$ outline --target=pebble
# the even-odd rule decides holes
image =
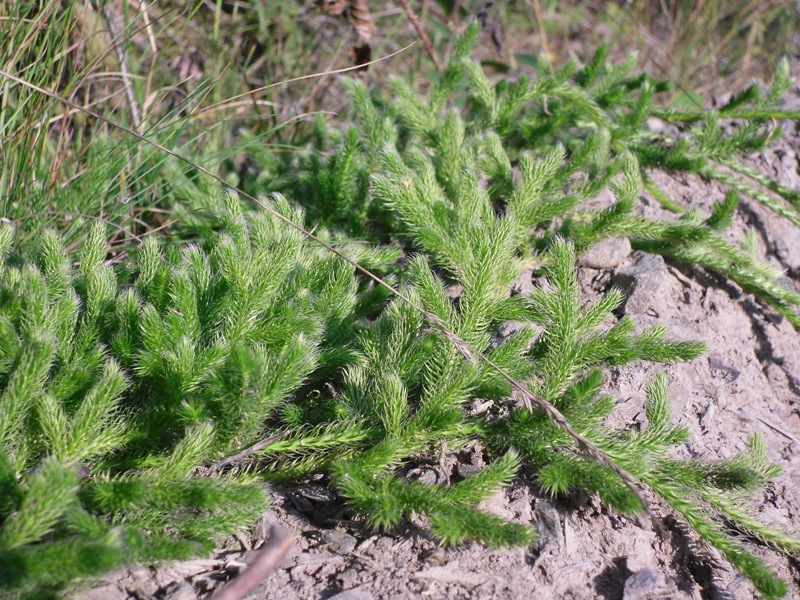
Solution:
[[[621,238],[613,238],[602,241],[592,246],[580,256],[578,261],[580,265],[587,267],[598,269],[602,269],[615,268],[622,264],[630,254],[632,249],[628,238],[623,237]]]
[[[336,577],[338,584],[343,588],[350,589],[355,587],[361,577],[360,571],[356,567],[351,567],[339,573]]]
[[[509,507],[505,494],[503,490],[498,490],[490,496],[479,503],[477,507],[481,510],[505,519],[510,520],[515,517],[515,512]]]
[[[666,263],[660,255],[649,254],[639,251],[631,253],[632,265],[618,268],[612,277],[612,283],[620,288],[626,296],[622,308],[623,314],[645,314],[656,296],[667,276]]]
[[[328,600],[374,600],[373,595],[368,591],[357,588],[343,591],[328,598]]]
[[[554,552],[558,552],[564,547],[564,539],[560,517],[558,512],[554,506],[545,500],[537,499],[535,505],[534,511],[536,516],[537,528],[539,535],[539,548],[550,550]]]
[[[183,581],[185,582],[175,583],[168,586],[163,596],[163,600],[196,600],[197,596],[193,587],[189,582]]]
[[[526,494],[525,496],[515,499],[510,502],[510,508],[514,513],[514,518],[520,522],[525,523],[529,523],[533,518],[533,512],[530,499]]]
[[[357,543],[356,537],[341,531],[335,530],[324,530],[322,533],[322,538],[331,550],[345,554],[346,554],[354,550]]]
[[[478,473],[483,470],[481,467],[475,465],[459,463],[457,466],[457,471],[459,476],[463,478],[468,478]]]
[[[643,600],[653,597],[652,593],[660,587],[662,582],[660,576],[648,568],[643,568],[626,579],[623,592],[623,600]]]

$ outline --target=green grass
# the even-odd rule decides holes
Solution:
[[[719,272],[765,300],[800,327],[799,298],[747,243],[733,244],[723,235],[744,193],[798,224],[798,196],[743,164],[742,155],[775,139],[774,119],[798,117],[779,108],[790,79],[785,63],[776,70],[769,89],[754,84],[715,112],[670,104],[671,84],[635,71],[635,59],[616,63],[606,47],[581,66],[508,47],[492,60],[475,27],[453,37],[468,16],[446,2],[430,3],[421,20],[448,66],[437,74],[419,47],[350,79],[307,75],[350,64],[348,24],[294,3],[165,3],[139,14],[126,2],[99,11],[53,2],[3,5],[0,69],[99,115],[95,116],[0,75],[0,217],[0,585],[13,594],[57,594],[68,585],[123,563],[202,555],[222,536],[248,526],[267,505],[261,480],[293,480],[321,473],[371,526],[389,528],[415,513],[427,516],[433,534],[446,545],[472,538],[497,547],[531,543],[536,532],[482,512],[476,504],[510,481],[523,464],[534,469],[537,484],[553,495],[580,488],[599,494],[608,507],[630,514],[643,510],[640,488],[646,485],[752,581],[764,597],[780,597],[788,588],[735,535],[742,530],[786,555],[798,555],[797,539],[758,521],[741,502],[777,474],[757,436],[738,457],[718,462],[669,460],[668,448],[685,442],[687,432],[671,423],[665,377],[657,375],[647,390],[645,431],[613,430],[604,424],[615,403],[600,393],[605,369],[644,360],[667,363],[697,357],[701,344],[672,342],[661,325],[635,335],[633,320],[612,316],[622,297],[615,289],[589,307],[582,302],[575,269],[576,254],[605,238],[625,235],[634,246]],[[727,17],[716,3],[700,3],[695,10],[664,4],[693,53],[710,39],[709,56],[758,28],[780,35],[778,8]],[[425,486],[405,480],[401,468],[436,452],[443,440],[449,449],[477,439],[491,465],[454,484]],[[730,188],[707,216],[660,193],[647,176],[653,169],[704,175]],[[493,18],[512,38],[524,16],[537,26],[558,21],[554,3],[504,3]],[[388,34],[374,49],[377,54],[401,47],[413,32],[403,14],[376,2],[375,18]],[[679,216],[648,220],[636,212],[643,184]],[[509,285],[530,265],[549,280],[526,296],[509,296]],[[656,29],[664,13],[630,10],[626,27]],[[605,187],[612,187],[617,203],[600,213],[582,206]],[[674,139],[644,127],[651,115],[673,122],[680,134]],[[563,23],[601,6],[614,21],[615,4],[581,3]],[[492,335],[509,319],[524,325],[499,344]],[[273,435],[275,442],[230,465],[227,461]],[[479,416],[467,411],[474,400],[493,400],[493,409]],[[720,125],[732,119],[746,122],[732,133]],[[445,290],[454,284],[462,290],[456,301]]]
[[[208,10],[200,3],[151,6],[146,13],[137,13],[129,3],[110,3],[102,10],[52,1],[39,5],[33,2],[9,3],[0,8],[4,33],[0,48],[0,68],[148,136],[171,149],[184,151],[221,174],[239,171],[248,145],[291,151],[305,138],[303,122],[311,119],[300,106],[288,107],[281,86],[253,93],[255,89],[320,68],[318,62],[298,61],[310,49],[299,46],[312,38],[292,22],[300,7],[286,3],[269,9],[257,2],[230,13]],[[78,240],[89,221],[101,219],[117,230],[112,243],[120,251],[152,230],[169,228],[178,210],[181,191],[172,189],[165,175],[183,167],[170,164],[164,155],[90,116],[4,78],[0,85],[0,131],[5,157],[0,166],[0,213],[18,226],[21,237],[51,225],[64,232],[70,245]],[[300,82],[291,92],[301,97],[314,84]],[[282,39],[280,51],[257,40]],[[249,134],[246,141],[235,133],[243,127]],[[264,72],[277,79],[264,79]]]

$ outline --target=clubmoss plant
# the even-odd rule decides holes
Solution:
[[[102,225],[92,227],[75,271],[58,236],[49,230],[41,235],[37,260],[32,263],[10,251],[14,230],[6,224],[0,231],[3,258],[0,284],[2,336],[2,397],[0,404],[0,463],[3,501],[0,534],[2,586],[42,594],[73,579],[103,571],[121,562],[187,557],[209,551],[221,535],[239,530],[255,519],[267,505],[264,490],[255,483],[224,477],[203,477],[196,470],[260,441],[265,421],[292,397],[312,372],[350,361],[347,335],[365,297],[349,267],[328,256],[265,213],[245,218],[233,196],[223,220],[224,230],[206,246],[162,247],[151,237],[131,261],[116,272],[106,264],[106,238]],[[299,220],[302,216],[282,202],[278,208]],[[319,351],[327,340],[329,351]]]
[[[326,225],[343,227],[361,237],[369,234],[380,242],[402,229],[380,201],[380,189],[371,195],[364,182],[374,173],[382,174],[399,163],[389,155],[397,152],[408,164],[417,164],[423,155],[431,156],[432,175],[447,195],[487,194],[497,209],[512,213],[520,223],[520,249],[534,250],[529,262],[538,265],[552,235],[563,235],[573,240],[579,253],[609,237],[627,236],[633,247],[718,271],[771,304],[800,329],[800,295],[780,281],[782,274],[756,255],[751,246],[739,247],[720,234],[731,224],[738,197],[749,196],[796,225],[800,225],[800,192],[786,188],[744,162],[747,153],[762,149],[780,134],[779,120],[800,118],[800,113],[781,109],[781,99],[791,83],[788,62],[782,61],[767,92],[756,82],[718,109],[678,111],[658,105],[657,98],[671,87],[645,73],[632,74],[633,59],[614,66],[606,61],[607,49],[601,48],[589,64],[581,68],[572,62],[553,74],[543,64],[534,80],[522,75],[517,80],[492,83],[477,62],[468,57],[478,29],[471,26],[457,42],[447,68],[423,96],[398,77],[392,81],[393,101],[371,97],[364,83],[347,80],[358,121],[355,128],[318,137],[323,141],[334,139],[339,146],[326,163],[316,156],[307,163],[307,173],[283,173],[277,180],[291,197],[307,198],[311,217]],[[730,191],[707,216],[671,198],[654,182],[653,171],[689,173],[716,180]],[[681,214],[679,219],[648,219],[638,215],[640,184],[605,211],[587,211],[582,205],[610,185],[633,156],[642,184],[665,208]],[[475,180],[488,179],[489,186],[455,185],[462,169],[470,170]],[[647,125],[653,117],[675,126],[656,131]],[[425,226],[444,225],[445,213],[439,212]],[[264,166],[272,173],[281,169],[273,163]]]
[[[623,298],[617,289],[587,307],[581,300],[575,253],[608,236],[625,234],[643,248],[719,270],[762,296],[791,317],[796,299],[759,260],[719,236],[737,207],[731,193],[705,219],[693,210],[676,220],[646,220],[634,211],[648,167],[698,171],[709,167],[706,148],[744,149],[766,141],[760,120],[774,114],[775,97],[754,101],[760,112],[732,115],[753,120],[743,137],[721,133],[712,119],[658,111],[652,102],[658,84],[605,65],[601,55],[590,66],[494,86],[468,57],[476,28],[458,41],[448,67],[424,97],[398,80],[392,105],[372,99],[363,83],[349,83],[361,123],[343,134],[329,157],[280,173],[280,189],[307,201],[317,236],[340,254],[386,275],[396,297],[311,239],[301,228],[307,216],[278,193],[247,211],[235,193],[221,192],[224,209],[213,224],[199,222],[200,242],[169,244],[150,238],[117,268],[107,264],[103,226],[92,227],[74,265],[57,234],[44,231],[33,260],[13,251],[13,229],[0,227],[0,583],[20,595],[55,592],[69,582],[128,561],[174,558],[207,552],[219,536],[250,524],[267,504],[258,480],[294,480],[321,473],[373,527],[393,527],[412,515],[422,516],[444,545],[472,539],[497,547],[531,543],[535,531],[486,513],[477,504],[510,482],[523,464],[533,468],[538,483],[552,495],[580,487],[598,494],[610,507],[631,514],[646,510],[637,486],[645,485],[748,577],[766,598],[784,595],[788,587],[735,537],[741,530],[791,555],[800,552],[799,542],[750,515],[743,500],[778,471],[766,462],[761,438],[752,438],[749,453],[719,462],[673,460],[667,450],[686,441],[687,429],[670,424],[665,375],[656,375],[648,389],[644,431],[615,430],[606,424],[615,402],[601,394],[604,368],[645,360],[666,363],[692,359],[704,350],[701,344],[670,341],[662,325],[637,333],[634,321],[611,314]],[[428,485],[408,480],[406,468],[471,441],[483,447],[490,466],[459,481]],[[701,127],[673,143],[642,128],[652,113]],[[542,268],[548,283],[523,295],[509,292],[524,267]],[[617,204],[602,212],[581,214],[581,203],[611,185]],[[477,400],[493,402],[485,413],[469,410]],[[517,330],[502,337],[497,330],[511,321]],[[467,98],[457,91],[464,80],[471,83]],[[657,141],[670,147],[653,155]]]
[[[654,96],[667,88],[645,75],[629,76],[630,65],[607,66],[602,49],[592,63],[579,71],[571,65],[552,76],[542,70],[537,80],[491,85],[478,64],[468,58],[473,28],[457,44],[447,69],[423,96],[396,79],[392,103],[371,97],[362,82],[348,81],[359,125],[340,136],[340,144],[327,163],[313,158],[312,176],[284,177],[285,187],[314,205],[334,207],[314,214],[327,225],[384,239],[388,233],[427,259],[421,272],[419,257],[412,262],[410,274],[424,306],[473,348],[497,356],[535,393],[562,410],[573,427],[668,502],[706,540],[715,545],[769,597],[784,594],[787,586],[744,548],[727,526],[748,532],[789,554],[798,554],[797,541],[756,521],[741,505],[742,496],[776,474],[775,467],[765,464],[760,439],[751,440],[752,453],[721,463],[686,462],[683,466],[668,457],[668,448],[685,441],[686,430],[670,426],[663,375],[656,376],[647,395],[650,427],[641,433],[609,431],[604,424],[614,402],[599,395],[603,367],[638,360],[675,361],[694,357],[701,347],[668,342],[660,325],[637,336],[628,317],[602,329],[622,297],[614,289],[595,305],[582,310],[574,267],[575,253],[605,238],[626,235],[635,247],[721,272],[773,305],[797,326],[800,295],[778,282],[781,274],[756,255],[748,241],[737,247],[720,233],[731,224],[740,193],[745,193],[794,221],[794,193],[743,166],[740,153],[764,146],[774,134],[767,119],[792,116],[776,107],[789,77],[784,63],[766,97],[754,85],[717,113],[678,113],[656,107]],[[503,419],[466,419],[467,431],[477,431],[488,448],[516,452],[536,467],[540,484],[554,494],[578,487],[596,492],[613,507],[630,512],[641,508],[640,500],[614,472],[583,454],[575,440],[543,413],[519,408]],[[414,497],[401,494],[388,472],[353,471],[333,461],[334,481],[355,506],[366,509],[376,524],[387,525],[412,512],[427,514]],[[685,210],[666,197],[647,174],[655,168],[675,172],[698,172],[732,187],[706,218],[696,209]],[[508,286],[524,266],[547,267],[553,292],[535,288],[528,299],[508,295]],[[473,391],[471,398],[503,400],[512,390],[490,369],[460,387]],[[639,217],[636,209],[643,185],[668,207],[685,213],[673,220]],[[689,124],[675,140],[650,130],[645,125],[650,115]],[[608,209],[588,214],[580,205],[608,186],[614,190],[617,202]],[[525,324],[520,332],[496,346],[489,342],[498,325],[509,319]],[[411,390],[421,390],[420,410],[425,406],[426,376],[421,389],[415,379],[392,400],[407,416]],[[398,457],[401,446],[379,446],[384,457],[368,466],[394,469],[406,461]],[[778,199],[717,168],[723,164],[779,195]],[[441,293],[446,284],[462,287],[455,305]],[[740,127],[727,132],[719,125],[722,118],[747,119]],[[375,374],[383,377],[391,361],[381,354]],[[295,465],[316,466],[315,459],[297,456]],[[424,274],[430,267],[444,279],[429,282]],[[453,404],[453,417],[468,404],[469,397]],[[465,99],[457,90],[465,78],[469,82]],[[380,429],[362,439],[381,439]],[[347,378],[341,402],[349,400]],[[410,445],[406,452],[420,452],[420,446]],[[421,361],[423,371],[437,364]],[[375,493],[388,496],[377,504]],[[451,102],[471,110],[452,109]],[[436,381],[447,375],[437,369]]]

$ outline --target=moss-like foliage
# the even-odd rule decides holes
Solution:
[[[0,282],[0,342],[2,360],[0,412],[0,474],[1,498],[0,560],[3,585],[44,591],[126,561],[182,557],[208,552],[220,536],[244,528],[263,512],[268,500],[261,486],[225,477],[200,477],[196,470],[261,439],[265,421],[288,402],[312,373],[349,359],[348,333],[358,313],[358,284],[349,267],[327,255],[268,214],[242,216],[237,198],[231,197],[221,232],[204,247],[163,248],[151,238],[120,271],[104,264],[106,240],[102,226],[92,228],[74,270],[57,235],[48,231],[40,236],[37,262],[23,265],[10,251],[13,230],[6,225],[0,232],[3,254]],[[297,220],[302,217],[284,202],[277,207]],[[337,351],[321,352],[324,341]]]
[[[491,201],[489,210],[504,210],[518,221],[519,248],[535,252],[527,259],[535,265],[553,235],[569,236],[580,253],[605,238],[628,237],[633,247],[718,271],[771,304],[800,329],[800,294],[780,281],[783,274],[759,257],[750,239],[737,246],[721,234],[731,224],[739,196],[749,196],[800,227],[800,191],[789,190],[745,162],[745,154],[762,149],[781,134],[779,120],[800,118],[800,113],[783,110],[780,101],[791,83],[788,62],[782,61],[768,91],[754,84],[719,108],[678,111],[661,106],[657,101],[671,86],[644,73],[632,74],[633,60],[611,65],[604,47],[582,69],[572,62],[552,75],[543,63],[535,77],[491,83],[478,62],[468,57],[478,30],[472,26],[457,42],[446,70],[423,96],[399,78],[392,81],[392,99],[372,98],[362,82],[346,81],[352,95],[356,125],[343,131],[326,129],[318,149],[328,151],[331,137],[338,147],[326,163],[315,154],[298,174],[294,162],[290,171],[276,159],[264,161],[266,185],[279,185],[295,198],[308,199],[309,215],[316,222],[346,229],[351,234],[383,241],[399,230],[415,233],[420,249],[430,250],[427,240],[433,230],[476,215],[455,213],[446,201],[480,193]],[[653,171],[696,174],[718,182],[729,190],[708,216],[669,197],[654,181]],[[618,174],[633,160],[638,175],[618,193],[618,203],[602,211],[588,211],[583,204],[615,183]],[[387,176],[400,176],[405,168],[424,169],[423,183],[387,199],[382,183]],[[666,208],[681,215],[673,220],[644,218],[636,212],[642,185]],[[403,225],[384,209],[403,209]],[[659,120],[664,127],[649,128],[648,120]],[[365,182],[373,178],[372,194]]]
[[[665,375],[656,375],[646,393],[647,427],[641,431],[617,430],[605,425],[616,404],[601,393],[604,369],[643,360],[667,363],[698,357],[702,344],[671,341],[661,325],[637,333],[633,319],[613,317],[623,295],[615,289],[588,307],[581,299],[575,255],[605,237],[626,235],[635,246],[720,271],[760,295],[798,324],[793,305],[799,301],[750,250],[732,245],[719,232],[730,224],[739,193],[768,197],[731,175],[732,191],[706,217],[691,209],[675,220],[644,219],[634,209],[650,168],[697,172],[726,181],[723,166],[769,188],[771,206],[790,219],[797,210],[792,195],[742,167],[735,154],[767,142],[766,125],[788,80],[784,69],[766,97],[753,88],[716,114],[677,113],[658,108],[652,100],[663,87],[646,76],[628,76],[628,66],[609,67],[602,53],[589,65],[494,86],[468,56],[476,31],[473,27],[457,43],[448,67],[423,97],[398,80],[391,103],[371,98],[364,84],[349,82],[359,125],[343,133],[323,131],[320,140],[338,139],[339,146],[270,182],[307,208],[306,215],[278,193],[249,213],[233,193],[205,200],[208,206],[224,207],[214,223],[199,221],[202,243],[168,244],[149,239],[116,268],[106,264],[105,231],[95,225],[75,258],[67,253],[57,233],[44,231],[30,260],[13,251],[13,229],[0,227],[0,586],[14,594],[47,594],[124,562],[182,557],[208,552],[219,536],[250,525],[268,502],[259,480],[296,480],[320,472],[373,527],[391,528],[412,515],[423,516],[444,545],[472,539],[497,547],[532,543],[536,531],[482,511],[478,504],[510,482],[524,463],[549,494],[584,488],[626,514],[642,511],[641,497],[620,474],[627,473],[665,500],[701,537],[718,548],[767,597],[779,597],[788,589],[736,536],[740,530],[786,553],[798,555],[798,541],[762,523],[745,508],[747,496],[777,473],[754,436],[748,453],[722,462],[676,461],[668,450],[686,441],[687,431],[671,423]],[[471,441],[483,447],[489,466],[467,478],[427,486],[405,477],[408,467]],[[317,234],[360,264],[381,272],[402,295],[395,297],[276,216],[276,212],[301,227],[309,219]],[[542,269],[548,283],[523,295],[509,292],[523,267]],[[686,124],[680,139],[670,140],[643,127],[655,115]],[[581,204],[611,185],[617,202],[602,212],[582,212]],[[728,134],[719,124],[723,118],[748,119],[745,126]],[[497,335],[509,320],[517,324],[512,335]],[[466,98],[457,91],[464,80],[470,84]],[[490,409],[473,412],[476,400]]]

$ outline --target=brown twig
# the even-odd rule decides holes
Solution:
[[[769,428],[778,433],[797,444],[800,445],[800,440],[796,437],[787,431],[768,421],[759,416],[760,417],[755,417]]]
[[[281,439],[287,435],[289,431],[283,431],[268,437],[251,446],[243,451],[234,455],[217,462],[211,466],[211,471],[215,472],[228,465],[247,457],[256,452]]]
[[[541,7],[539,0],[529,0],[529,4],[532,4],[534,11],[537,24],[540,34],[540,38],[544,52],[547,57],[548,67],[552,76],[554,74],[553,57],[550,50],[547,35],[544,24]]]
[[[256,94],[269,89],[303,80],[361,70],[366,66],[379,63],[389,59],[411,48],[417,42],[413,42],[408,45],[390,54],[360,65],[331,70],[295,77],[259,87],[239,94],[231,97],[205,108],[205,112],[215,109],[219,105],[226,104],[247,96]]]
[[[397,0],[403,9],[415,30],[416,30],[423,47],[433,62],[439,72],[443,71],[443,64],[441,60],[438,56],[430,40],[414,12],[406,0]]]
[[[211,600],[240,600],[244,597],[275,570],[288,552],[292,545],[293,537],[289,530],[280,526],[272,526],[269,542],[261,550],[256,558],[250,566],[229,583],[211,596]]]
[[[297,104],[298,109],[301,108],[311,101],[319,91],[325,83],[327,83],[330,79],[326,74],[316,80],[309,93],[302,98]],[[325,70],[325,72],[331,71],[341,55],[341,53],[345,43],[345,38],[343,38],[338,46]]]
[[[114,46],[120,66],[121,76],[124,88],[130,107],[134,124],[136,129],[140,130],[142,122],[142,115],[134,90],[129,69],[128,56],[126,51],[123,45],[126,40],[117,41],[117,39],[122,32],[115,30],[114,16],[111,8],[108,4],[103,13],[114,41]]]
[[[42,216],[64,216],[85,218],[86,219],[100,221],[114,228],[119,232],[128,234],[139,243],[143,243],[143,239],[132,232],[104,217],[70,211],[65,211],[49,210],[36,213],[27,214],[15,219],[2,219],[6,221],[19,224],[21,221]]]

